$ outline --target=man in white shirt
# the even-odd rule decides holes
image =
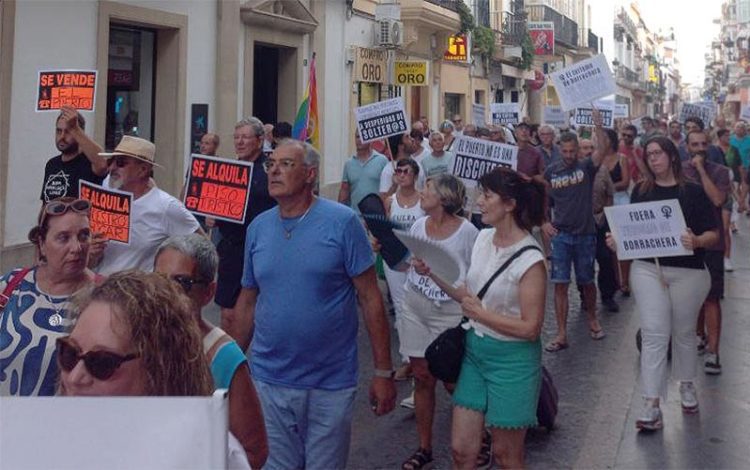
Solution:
[[[203,233],[195,218],[180,201],[157,187],[151,175],[155,164],[155,145],[147,140],[125,135],[112,153],[102,153],[98,154],[109,159],[109,173],[108,184],[111,188],[133,193],[133,202],[130,216],[131,224],[130,245],[112,242],[105,242],[92,249],[92,258],[90,262],[98,273],[106,275],[129,269],[137,269],[148,272],[152,271],[156,252],[161,242],[174,235],[185,235],[196,232]]]

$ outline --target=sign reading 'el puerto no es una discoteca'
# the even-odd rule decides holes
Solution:
[[[455,154],[452,174],[462,180],[468,188],[476,187],[478,180],[485,174],[491,171],[498,166],[505,166],[515,170],[517,166],[518,146],[509,145],[465,136],[458,136],[455,141],[452,150]]]
[[[563,109],[567,111],[580,106],[585,106],[597,99],[610,95],[615,94],[616,90],[615,82],[604,55],[599,55],[592,58],[574,64],[561,70],[552,72],[550,74]]]
[[[253,164],[249,162],[225,159],[193,154],[191,159],[184,201],[186,208],[194,214],[205,216],[236,223],[244,223],[247,211],[250,183],[252,178]]]

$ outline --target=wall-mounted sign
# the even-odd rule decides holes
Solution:
[[[359,47],[354,48],[355,57],[354,68],[354,81],[385,84],[387,80],[387,54],[385,50],[372,49]]]
[[[554,22],[528,22],[527,27],[534,49],[534,55],[554,55],[554,45],[555,41],[554,34]]]
[[[465,35],[452,35],[448,37],[448,47],[444,54],[444,60],[449,61],[467,61],[468,57],[468,41]]]
[[[394,62],[394,84],[401,86],[426,86],[428,73],[427,65],[427,61],[418,61],[398,60]]]

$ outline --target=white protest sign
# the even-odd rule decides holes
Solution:
[[[742,107],[740,115],[740,119],[748,121],[750,121],[750,105],[746,105]]]
[[[464,136],[459,136],[455,140],[451,150],[455,153],[452,174],[462,180],[467,188],[477,187],[477,182],[481,176],[491,171],[498,166],[505,166],[515,170],[517,166],[518,147],[510,145]]]
[[[520,103],[491,103],[490,108],[492,116],[492,123],[496,125],[505,124],[518,124],[520,121]]]
[[[602,118],[604,127],[611,128],[613,127],[615,106],[614,101],[608,100],[598,100],[594,102],[594,106],[600,111]],[[574,123],[577,125],[593,126],[593,108],[590,106],[576,108],[574,115]]]
[[[556,127],[567,127],[569,124],[569,113],[563,110],[561,106],[545,106],[543,110],[543,122],[544,124]]]
[[[685,123],[687,118],[692,117],[697,117],[701,119],[707,127],[712,122],[716,113],[715,104],[708,105],[704,103],[683,103],[679,115],[678,122]]]
[[[463,264],[452,251],[446,249],[434,241],[412,235],[406,231],[398,230],[392,230],[396,236],[409,250],[414,257],[424,260],[433,274],[449,284],[455,283],[462,275],[465,271]]]
[[[219,390],[211,397],[0,397],[0,441],[2,445],[1,469],[15,469],[142,469],[227,468],[228,416],[228,404],[225,390]]]
[[[559,71],[555,71],[550,74],[559,98],[562,108],[567,111],[583,105],[589,104],[594,100],[616,93],[616,87],[614,79],[604,55],[599,55],[592,58],[574,64]]]
[[[403,98],[399,97],[355,108],[355,117],[361,141],[365,143],[374,141],[394,135],[403,134],[409,130],[406,117]]]
[[[615,104],[614,111],[614,117],[615,119],[619,118],[623,118],[627,119],[629,116],[629,105],[627,104]]]
[[[604,207],[605,214],[617,245],[617,257],[621,260],[692,255],[692,250],[685,249],[679,238],[686,232],[686,225],[682,211],[677,199]]]
[[[484,127],[486,122],[486,109],[485,105],[480,104],[476,103],[473,103],[472,108],[472,121],[475,126],[480,127]]]

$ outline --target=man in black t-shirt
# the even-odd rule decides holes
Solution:
[[[46,164],[40,199],[45,202],[64,196],[79,197],[79,180],[84,180],[100,185],[107,172],[107,163],[105,158],[99,155],[103,150],[100,146],[85,134],[85,118],[72,107],[63,107],[57,119],[55,137],[56,146],[61,154],[51,158]]]

